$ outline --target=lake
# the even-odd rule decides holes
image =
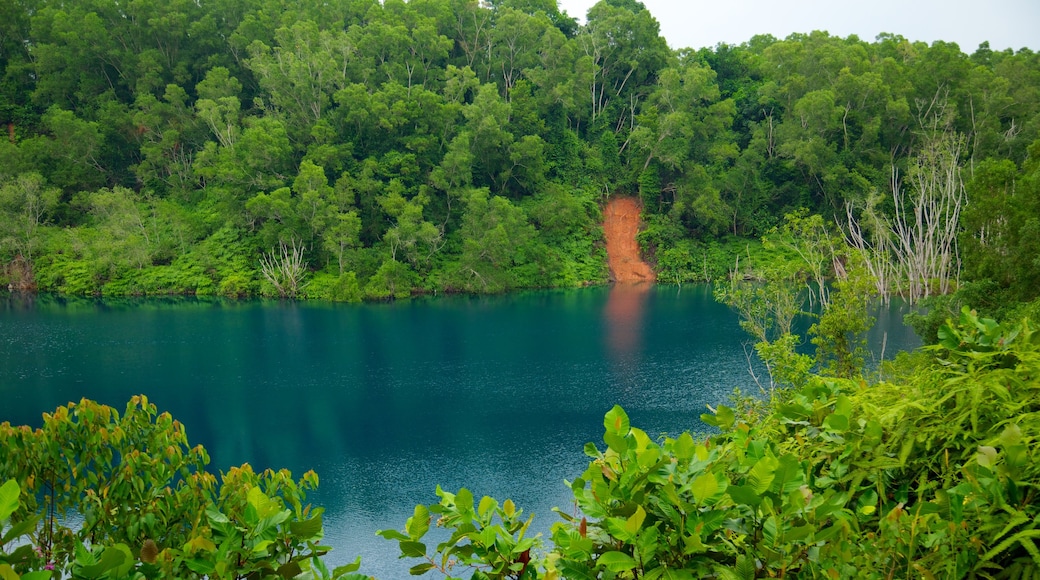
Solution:
[[[307,499],[325,507],[326,543],[335,547],[328,560],[339,565],[362,555],[362,571],[383,579],[402,578],[417,561],[396,559],[396,544],[374,536],[379,528],[401,528],[416,503],[436,503],[435,485],[454,491],[463,486],[480,495],[509,498],[535,517],[535,529],[544,533],[557,518],[550,508],[571,509],[570,492],[563,482],[578,477],[588,462],[581,449],[587,441],[601,444],[603,414],[615,404],[623,405],[634,424],[652,436],[706,429],[699,419],[708,404],[724,403],[735,388],[756,393],[742,344],[748,341],[731,310],[714,302],[709,287],[657,285],[528,292],[492,297],[445,296],[385,304],[350,305],[176,298],[99,300],[12,296],[0,300],[0,421],[39,426],[41,413],[86,396],[122,410],[132,395],[142,393],[185,425],[190,442],[207,447],[214,472],[247,462],[257,469],[287,467],[297,476],[313,468],[321,479],[320,489]],[[885,309],[870,341],[877,352],[887,331],[886,357],[919,342],[903,325],[898,310]]]

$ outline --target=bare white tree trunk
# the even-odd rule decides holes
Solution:
[[[289,246],[281,241],[279,250],[273,250],[269,253],[264,253],[260,261],[262,274],[276,289],[283,298],[295,299],[304,285],[303,280],[306,270],[306,265],[303,257],[306,246],[298,246],[294,238]]]
[[[965,191],[959,161],[965,142],[963,137],[944,130],[928,138],[908,168],[907,177],[909,188],[905,188],[894,167],[890,186],[895,215],[889,220],[875,212],[873,203],[869,203],[863,216],[868,222],[870,240],[865,239],[860,222],[853,215],[851,206],[847,207],[848,225],[842,229],[849,244],[861,251],[882,295],[886,300],[893,289],[912,303],[936,293],[945,294],[952,290],[961,270],[957,241],[959,216],[965,200]]]

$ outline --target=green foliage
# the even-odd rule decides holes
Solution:
[[[317,273],[309,282],[305,290],[306,297],[311,298],[339,302],[360,302],[363,296],[356,274],[352,270],[338,275],[326,272]]]
[[[358,568],[359,562],[329,573],[320,559],[329,549],[322,546],[322,510],[305,504],[306,492],[317,487],[317,476],[310,471],[297,481],[286,470],[255,473],[247,464],[216,477],[204,470],[209,458],[202,446],[189,447],[183,426],[167,413],[161,413],[142,395],[130,400],[124,413],[85,399],[45,415],[41,429],[0,424],[0,439],[6,452],[0,460],[0,523],[12,522],[10,530],[0,530],[0,574],[26,573],[22,578],[51,577],[50,569],[77,577],[115,580],[153,578],[300,578],[361,578],[346,575]],[[19,536],[28,541],[9,554],[3,552],[8,543]],[[83,517],[77,528],[69,528],[65,516],[73,511]]]
[[[965,311],[959,321],[943,327],[944,342],[928,350],[927,360],[902,382],[867,385],[861,381],[808,376],[751,421],[725,405],[701,418],[720,432],[703,440],[686,433],[656,441],[631,424],[624,410],[616,406],[604,416],[603,446],[585,445],[591,460],[585,472],[569,484],[575,499],[575,513],[559,511],[564,521],[552,525],[552,544],[518,566],[516,549],[538,546],[522,544],[526,525],[502,515],[501,525],[490,519],[498,502],[485,497],[475,511],[470,492],[444,493],[440,506],[419,506],[403,532],[379,532],[398,543],[403,556],[426,560],[412,569],[415,575],[436,569],[451,578],[450,562],[457,561],[474,569],[473,578],[705,578],[812,577],[839,578],[943,577],[1028,578],[1040,571],[1037,487],[1040,477],[1038,468],[1040,336],[1028,321],[1002,325]],[[438,523],[455,531],[432,555],[420,540],[430,527],[431,513],[442,514]]]
[[[214,293],[238,296],[277,292],[260,273],[261,254],[295,239],[308,248],[308,269],[316,273],[336,262],[340,274],[355,271],[364,289],[386,259],[406,264],[412,276],[395,276],[393,295],[440,291],[495,292],[518,287],[572,286],[606,281],[597,206],[611,194],[639,195],[647,216],[639,242],[666,281],[720,280],[738,254],[722,236],[765,236],[787,213],[824,221],[890,186],[892,175],[917,176],[927,126],[964,144],[958,164],[972,172],[960,241],[966,276],[993,280],[1016,301],[1036,294],[1037,144],[1040,133],[1040,79],[1035,53],[984,49],[969,57],[949,42],[930,45],[887,34],[872,42],[815,32],[696,50],[668,48],[653,14],[641,2],[612,0],[594,5],[582,26],[549,1],[298,2],[288,11],[254,0],[225,2],[90,0],[73,5],[15,1],[0,7],[0,124],[8,130],[0,143],[0,255],[9,285],[78,294]],[[473,244],[497,244],[472,227],[468,197],[475,188],[522,209],[528,223],[510,228],[518,259],[474,255]],[[234,257],[209,238],[226,227],[235,233]],[[781,232],[780,244],[823,231],[813,227]],[[365,296],[388,297],[386,270]],[[881,221],[896,218],[896,207],[878,207]],[[806,262],[818,288],[822,272]]]
[[[402,558],[419,558],[426,561],[411,567],[410,574],[421,575],[431,570],[436,570],[449,577],[455,575],[457,566],[472,569],[472,578],[485,580],[539,578],[541,573],[532,564],[532,550],[542,547],[539,537],[525,537],[533,516],[523,519],[521,511],[508,499],[501,503],[486,495],[476,504],[470,490],[463,488],[454,494],[437,487],[437,492],[440,502],[429,506],[416,505],[413,516],[407,520],[403,531],[380,530],[377,534],[389,540],[397,541]],[[437,526],[450,530],[452,534],[431,552],[423,540],[429,530],[433,515],[438,515]]]

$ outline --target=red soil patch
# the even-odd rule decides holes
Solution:
[[[620,283],[643,282],[654,282],[655,276],[649,265],[642,261],[636,239],[640,220],[640,207],[636,199],[629,197],[618,197],[610,200],[604,210],[604,220],[603,227],[606,240],[606,248],[611,275],[613,280]]]

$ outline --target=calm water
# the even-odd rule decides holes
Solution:
[[[378,528],[401,528],[416,503],[434,503],[437,483],[452,491],[463,485],[480,495],[511,498],[535,517],[536,528],[544,532],[557,518],[551,507],[571,508],[564,480],[578,477],[586,464],[582,445],[601,441],[603,414],[616,403],[624,406],[635,424],[652,435],[704,428],[698,418],[708,404],[723,403],[734,387],[752,391],[742,344],[746,339],[733,314],[713,301],[707,287],[621,287],[525,293],[500,297],[439,297],[392,304],[347,305],[185,300],[106,301],[10,298],[0,304],[0,421],[38,425],[41,413],[85,396],[122,409],[132,395],[142,393],[186,425],[190,443],[202,443],[210,452],[214,471],[247,462],[258,468],[314,469],[321,478],[321,490],[309,498],[326,507],[326,533],[334,564],[363,557],[362,571],[384,579],[404,577],[414,561],[396,559],[396,545],[373,535]],[[886,312],[888,356],[917,340]]]

